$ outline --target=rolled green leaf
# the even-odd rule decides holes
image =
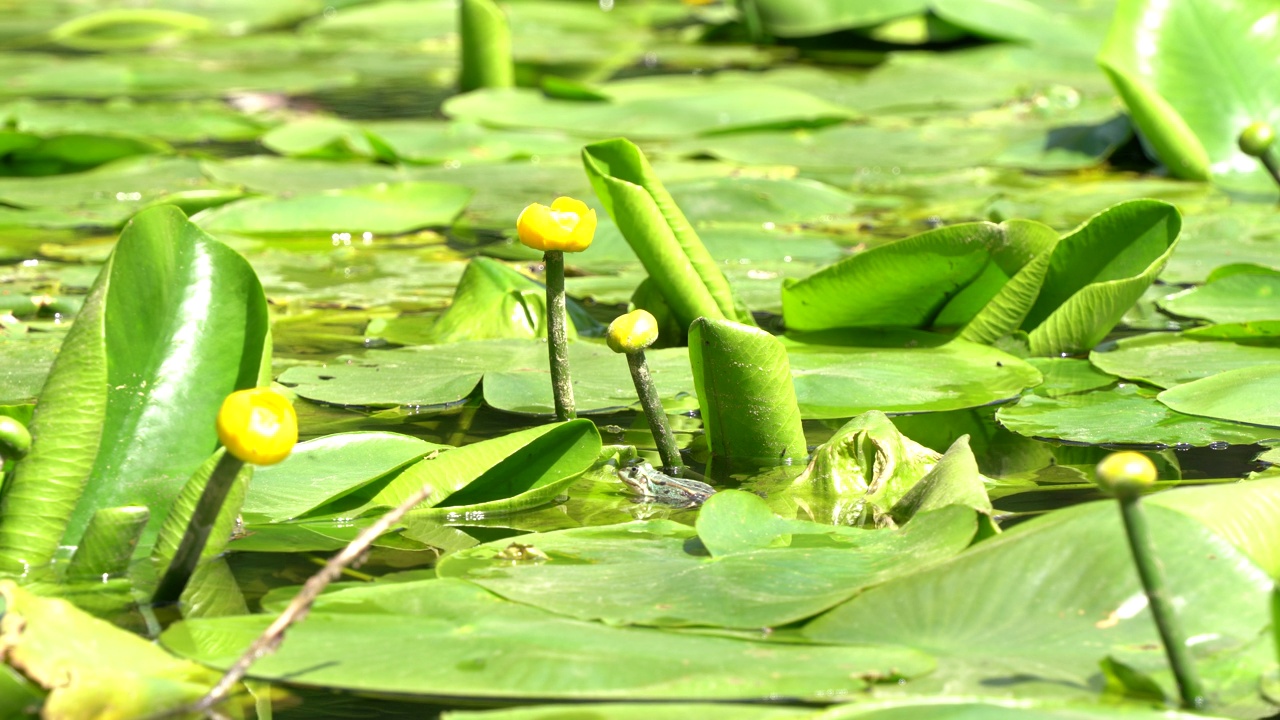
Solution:
[[[780,341],[763,330],[720,319],[698,318],[689,330],[689,356],[706,436],[713,454],[731,460],[766,465],[783,465],[807,457],[807,449],[786,350]]]
[[[642,151],[627,139],[617,138],[586,145],[582,152],[584,166],[598,197],[644,266],[652,283],[659,291],[683,327],[687,329],[696,318],[727,319],[754,326],[750,312],[736,302],[727,280],[689,222],[653,171]]]
[[[505,16],[492,0],[459,0],[459,27],[461,39],[461,48],[459,86],[462,92],[485,88],[510,87],[514,85],[514,68],[512,58],[510,31]]]
[[[68,566],[67,578],[71,580],[99,579],[105,576],[119,576],[125,573],[139,538],[149,519],[149,509],[140,505],[114,508],[103,508],[94,513],[83,537]]]

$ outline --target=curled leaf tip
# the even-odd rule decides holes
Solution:
[[[606,341],[611,350],[618,353],[633,353],[649,347],[657,340],[659,332],[657,319],[649,311],[638,309],[613,319],[608,328],[606,334]]]
[[[555,199],[549,207],[538,203],[531,204],[522,211],[517,221],[517,233],[521,243],[531,248],[544,251],[580,252],[587,249],[593,240],[597,222],[595,211],[579,200],[567,197],[560,197]]]
[[[1109,454],[1096,467],[1096,483],[1111,494],[1136,494],[1154,484],[1159,476],[1151,460],[1140,453],[1128,451]]]
[[[1265,122],[1259,121],[1251,124],[1242,131],[1239,137],[1239,146],[1242,152],[1253,157],[1261,157],[1269,151],[1274,142],[1275,132],[1271,125]]]
[[[217,417],[217,432],[219,439],[231,455],[244,462],[259,465],[270,465],[282,461],[289,455],[297,441],[297,416],[288,399],[270,388],[252,388],[234,392],[224,400]]]
[[[0,457],[20,458],[26,455],[30,448],[32,440],[30,433],[24,424],[14,418],[7,416],[0,416]]]

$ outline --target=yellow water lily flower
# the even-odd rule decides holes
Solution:
[[[655,317],[646,310],[638,309],[614,319],[608,327],[606,334],[607,345],[616,353],[630,353],[639,351],[649,347],[657,340],[659,334],[658,323]]]
[[[218,437],[229,453],[241,461],[257,465],[271,465],[284,460],[290,453],[297,441],[298,433],[296,412],[287,398],[270,388],[259,387],[237,391],[227,396],[218,413],[216,424]]]
[[[595,211],[579,200],[568,197],[559,197],[554,200],[550,207],[537,203],[531,204],[524,209],[517,220],[517,233],[522,244],[534,249],[546,251],[580,252],[588,248],[593,240],[597,222]]]

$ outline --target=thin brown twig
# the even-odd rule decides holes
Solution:
[[[320,571],[307,580],[288,606],[225,673],[216,685],[197,702],[153,717],[148,720],[160,720],[192,714],[206,713],[226,699],[232,690],[245,676],[252,665],[260,658],[274,651],[282,641],[285,631],[294,624],[304,619],[316,599],[330,583],[339,577],[347,567],[364,555],[375,540],[388,530],[408,512],[431,495],[433,488],[428,485],[420,489],[398,506],[385,514],[363,531],[340,552],[328,561]]]

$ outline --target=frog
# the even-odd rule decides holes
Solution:
[[[638,496],[640,502],[661,504],[679,508],[696,508],[717,491],[712,486],[694,479],[673,477],[655,469],[648,461],[619,468],[618,476],[625,485]]]

